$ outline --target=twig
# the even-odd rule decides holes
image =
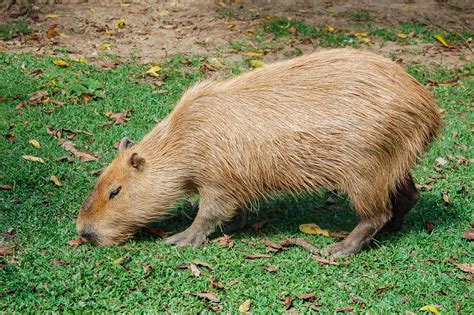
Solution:
[[[314,255],[319,255],[319,250],[313,245],[303,238],[290,238],[280,241],[280,245],[283,247],[287,247],[296,245],[308,250]]]

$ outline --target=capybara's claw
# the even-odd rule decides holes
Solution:
[[[343,242],[340,242],[333,244],[326,247],[321,250],[321,253],[325,256],[334,259],[342,257],[346,257],[358,252],[360,248],[352,247],[347,245]]]
[[[178,247],[193,246],[191,247],[196,248],[200,246],[204,241],[206,237],[205,235],[201,233],[197,233],[186,230],[184,231],[176,234],[165,239],[165,243],[174,245]]]

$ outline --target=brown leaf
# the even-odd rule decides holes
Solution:
[[[474,228],[474,221],[472,221],[468,224],[470,224],[470,226]]]
[[[249,311],[250,309],[251,301],[252,300],[248,299],[245,301],[239,306],[238,311],[242,313],[245,313]]]
[[[0,185],[0,190],[5,190],[3,191],[11,190],[11,185],[7,184],[4,184]]]
[[[276,272],[278,268],[277,266],[271,265],[265,265],[264,268],[266,271],[271,272]]]
[[[146,276],[150,273],[153,268],[153,266],[149,264],[148,264],[143,267],[144,275]]]
[[[463,233],[463,238],[467,239],[468,240],[474,240],[474,230],[465,230]]]
[[[215,303],[219,303],[220,300],[219,299],[215,293],[209,292],[204,292],[200,293],[189,293],[192,295],[203,298]]]
[[[336,312],[353,312],[354,310],[355,309],[351,306],[348,306],[344,307],[338,307],[336,308]]]
[[[346,231],[337,232],[333,232],[329,231],[329,236],[335,238],[342,239],[344,239],[351,233]]]
[[[344,265],[342,264],[346,265],[349,263],[341,263],[326,259],[322,257],[317,256],[313,258],[318,262],[322,264],[334,265],[335,266]]]
[[[33,156],[29,155],[24,155],[21,157],[25,160],[33,162],[38,162],[43,164],[45,163],[44,160],[40,157]]]
[[[307,293],[309,294],[300,294],[295,296],[299,299],[306,300],[312,303],[313,302],[314,302],[316,298],[315,294],[311,293]]]
[[[85,104],[89,103],[91,101],[92,97],[90,94],[86,93],[81,93],[81,95],[80,95]]]
[[[429,234],[431,234],[433,229],[434,222],[430,221],[426,221],[424,225],[424,230]]]
[[[219,281],[215,281],[215,279],[213,275],[212,274],[209,278],[210,283],[209,286],[210,288],[215,289],[224,289],[224,285],[220,282]]]
[[[49,263],[51,265],[64,265],[66,262],[63,260],[50,260]]]
[[[283,247],[279,244],[267,239],[264,239],[262,242],[262,243],[271,248],[273,248],[277,250],[278,251],[283,249]]]
[[[258,243],[245,239],[240,240],[243,241],[241,242],[247,245],[254,246],[258,245],[256,244]]]
[[[4,239],[10,241],[8,240],[13,240],[15,237],[14,233],[14,229],[11,227],[9,228],[4,232],[0,234],[0,236],[4,238]]]
[[[307,38],[305,38],[302,42],[303,45],[308,45],[312,44],[312,43],[311,39]]]
[[[457,267],[461,270],[467,273],[474,273],[474,263],[464,263],[462,264],[457,264]]]
[[[66,161],[70,163],[73,163],[74,162],[74,158],[67,156],[61,156],[63,157],[59,157],[52,160],[57,161],[63,162],[61,161]]]
[[[127,117],[132,110],[130,109],[126,109],[121,112],[116,113],[108,112],[105,115],[110,119],[116,124],[125,124],[131,119],[127,118]]]
[[[220,244],[220,245],[228,248],[232,248],[234,246],[234,242],[231,238],[231,236],[224,234],[224,235],[213,240],[212,241],[212,242],[216,242]]]
[[[16,137],[14,135],[10,134],[5,134],[6,139],[11,143],[13,143],[15,141]]]
[[[366,306],[366,302],[364,301],[359,297],[352,293],[349,294],[349,295],[354,302],[354,303],[358,304],[361,308],[364,308]]]
[[[451,203],[451,202],[449,198],[448,192],[447,191],[443,191],[442,196],[443,200],[445,204],[445,206],[449,206]]]
[[[35,91],[37,92],[30,93],[28,103],[30,106],[39,104],[45,102],[48,98],[49,95],[48,92],[42,91]]]
[[[189,264],[189,269],[190,269],[192,274],[194,275],[192,276],[199,277],[201,274],[201,272],[198,267],[194,264]]]
[[[297,33],[297,29],[294,27],[290,27],[288,30],[288,32],[292,34],[296,34]]]
[[[50,178],[50,180],[58,187],[63,185],[61,183],[56,176],[52,175]]]
[[[291,296],[287,296],[287,298],[286,296],[284,300],[283,298],[282,304],[284,304],[286,310],[290,309],[292,305],[292,300]]]
[[[267,254],[258,254],[254,255],[248,254],[244,254],[244,258],[247,259],[251,260],[255,259],[266,258],[271,258],[271,256]]]
[[[208,270],[213,270],[213,268],[210,264],[203,261],[199,259],[195,259],[194,258],[193,263],[199,266],[200,266],[210,269]]]
[[[66,151],[70,152],[75,156],[79,158],[81,162],[85,162],[90,161],[97,160],[97,157],[90,154],[86,152],[83,152],[79,151],[75,148],[73,143],[69,141],[65,141],[64,139],[60,139],[59,141],[61,145]]]
[[[13,254],[14,250],[16,247],[16,245],[6,248],[0,249],[0,256],[8,255]]]
[[[85,243],[82,239],[78,238],[79,239],[75,239],[70,241],[66,243],[69,246],[76,246],[81,245]]]
[[[46,33],[46,37],[49,39],[51,39],[55,37],[59,36],[59,34],[56,29],[57,25],[58,24],[52,24],[48,29]]]

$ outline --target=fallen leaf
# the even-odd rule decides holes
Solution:
[[[326,229],[322,229],[317,225],[313,223],[308,223],[310,224],[303,224],[299,226],[299,230],[304,233],[307,234],[321,235],[329,237],[330,235],[328,230]]]
[[[69,67],[69,64],[63,60],[53,60],[53,64],[57,66],[64,67]]]
[[[50,180],[58,187],[63,185],[61,183],[56,176],[52,175],[50,178]]]
[[[16,247],[16,245],[11,247],[0,249],[0,256],[13,254],[14,250]]]
[[[290,27],[288,30],[288,32],[292,34],[296,34],[297,33],[297,29],[294,27]]]
[[[313,258],[318,262],[322,264],[325,264],[337,266],[344,264],[347,265],[347,263],[340,263],[330,260],[326,259],[322,257],[317,256]]]
[[[335,30],[334,28],[330,26],[326,26],[324,29],[324,32],[331,33],[335,31]]]
[[[23,155],[22,158],[29,161],[43,163],[43,164],[45,163],[43,159],[41,157],[37,157],[29,155]]]
[[[271,256],[267,254],[257,254],[253,255],[249,254],[244,254],[244,258],[247,259],[251,260],[255,259],[266,258],[271,258]]]
[[[144,275],[146,276],[150,273],[153,268],[153,266],[149,264],[147,264],[147,265],[143,267]]]
[[[124,19],[117,19],[119,20],[115,20],[114,23],[115,28],[119,29],[125,27],[128,23],[128,21]]]
[[[13,143],[15,141],[16,137],[14,135],[10,134],[5,134],[6,139],[11,143]]]
[[[338,307],[336,308],[336,312],[353,312],[354,310],[355,309],[351,306],[348,306],[344,307]]]
[[[398,32],[397,37],[403,39],[405,39],[409,36],[407,34],[399,33]]]
[[[97,160],[97,157],[90,154],[86,152],[83,152],[79,151],[75,148],[73,143],[69,141],[65,141],[64,139],[60,139],[59,141],[61,145],[66,151],[70,152],[75,156],[80,159],[81,162],[84,162]]]
[[[264,66],[266,64],[263,61],[259,60],[251,60],[250,59],[249,64],[252,68],[256,68]]]
[[[311,39],[307,38],[305,38],[302,42],[303,45],[308,45],[312,44],[312,43]]]
[[[464,263],[462,264],[457,264],[457,267],[461,270],[467,273],[474,273],[474,263]]]
[[[291,296],[286,296],[284,300],[283,298],[282,304],[284,304],[286,310],[290,309],[292,305],[292,300]]]
[[[108,49],[113,45],[109,43],[104,43],[100,45],[99,45],[98,49],[101,50],[106,50]]]
[[[57,14],[48,14],[44,17],[50,19],[55,19],[61,16]]]
[[[189,293],[192,295],[203,298],[215,303],[219,303],[220,300],[219,299],[215,293],[209,292],[204,292],[200,293]]]
[[[85,243],[82,239],[78,238],[79,239],[75,239],[70,241],[66,243],[69,246],[76,246],[81,245]]]
[[[131,119],[127,117],[132,110],[130,109],[126,109],[121,112],[116,113],[108,112],[105,115],[116,124],[125,124]]]
[[[112,265],[121,265],[125,263],[130,257],[127,255],[125,255],[117,259],[112,262]]]
[[[355,33],[354,36],[357,37],[368,37],[368,34],[366,33]]]
[[[438,166],[442,166],[448,163],[448,161],[442,157],[439,157],[435,159],[436,162]]]
[[[37,92],[30,93],[28,103],[30,106],[35,105],[42,103],[43,103],[47,100],[49,95],[48,92],[42,91],[35,91]]]
[[[189,264],[189,269],[190,269],[192,274],[194,275],[192,276],[199,277],[201,274],[201,272],[198,267],[194,264]]]
[[[58,24],[52,24],[48,29],[46,33],[46,37],[49,39],[51,39],[55,37],[59,36],[59,34],[56,29],[57,25]]]
[[[447,206],[451,204],[451,202],[449,198],[448,192],[447,191],[443,191],[442,193],[442,197],[445,204],[445,206]]]
[[[262,243],[271,248],[275,249],[277,251],[282,250],[283,248],[281,245],[270,240],[266,239],[265,238],[262,242]]]
[[[361,299],[361,298],[357,296],[353,293],[350,293],[349,295],[352,300],[358,305],[362,308],[364,308],[366,306],[366,302]]]
[[[65,263],[65,261],[63,260],[50,260],[49,263],[51,265],[64,265]]]
[[[92,96],[90,94],[86,93],[81,93],[80,96],[84,102],[86,104],[90,102],[92,98]]]
[[[57,161],[66,161],[70,163],[73,163],[74,162],[74,158],[67,156],[61,156],[63,157],[59,157],[52,160]]]
[[[316,297],[316,295],[312,293],[307,293],[309,294],[302,294],[296,295],[297,298],[302,300],[306,300],[312,303],[313,302],[315,301]]]
[[[199,266],[200,266],[210,269],[208,270],[212,270],[214,269],[210,264],[205,262],[201,260],[196,258],[196,259],[193,260],[193,263]]]
[[[426,221],[424,225],[424,230],[429,234],[431,234],[433,229],[433,224],[435,224],[431,221]]]
[[[224,235],[213,240],[212,241],[212,242],[216,242],[220,244],[220,245],[228,248],[232,248],[234,246],[234,242],[231,238],[231,236],[224,234]]]
[[[250,309],[251,301],[252,300],[248,299],[240,305],[238,309],[239,312],[244,313],[249,311]]]
[[[447,42],[443,37],[441,34],[435,34],[434,37],[436,39],[442,44],[442,46],[446,47],[450,47],[449,46]]]
[[[266,265],[264,266],[264,270],[265,270],[269,272],[276,272],[278,268],[277,266],[271,265]]]
[[[221,282],[217,281],[215,281],[215,279],[213,275],[210,275],[209,281],[210,279],[210,283],[209,287],[213,289],[223,289],[224,287],[224,286]]]
[[[4,184],[0,185],[0,190],[5,190],[3,191],[11,190],[11,185],[7,184]]]
[[[467,239],[468,240],[474,240],[474,230],[465,230],[463,233],[463,238]]]
[[[420,308],[421,311],[425,311],[433,313],[433,314],[438,315],[440,314],[436,307],[432,305],[427,305]]]
[[[243,52],[243,55],[250,57],[259,57],[264,55],[266,53],[262,50],[253,50],[251,51],[247,51]]]
[[[151,68],[146,71],[146,75],[147,74],[153,77],[158,78],[159,76],[159,74],[157,72],[161,70],[161,67],[159,66],[152,66]]]
[[[42,148],[41,147],[40,143],[36,140],[34,139],[32,139],[27,142],[32,145],[34,148],[38,149]]]
[[[241,242],[247,245],[254,246],[258,245],[256,244],[258,243],[245,239],[240,240],[243,241]]]

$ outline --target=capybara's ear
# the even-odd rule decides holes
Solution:
[[[130,158],[130,165],[137,170],[141,170],[145,164],[146,160],[142,157],[137,154],[139,153],[133,153]]]
[[[121,141],[119,145],[119,150],[121,151],[132,147],[134,144],[128,137],[124,137]]]

